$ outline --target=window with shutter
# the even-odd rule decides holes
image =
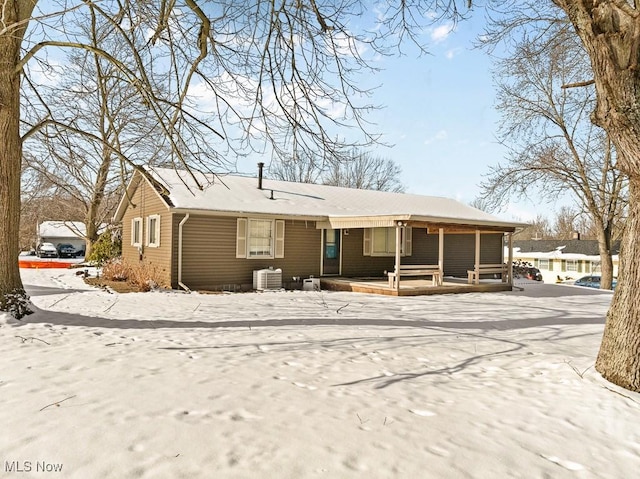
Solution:
[[[152,247],[160,247],[160,215],[151,215],[147,217],[147,246]]]
[[[363,255],[368,256],[394,256],[396,248],[396,227],[378,227],[376,228],[369,228],[364,230],[364,234]],[[408,256],[412,254],[411,227],[403,227],[401,230],[401,239],[402,243],[400,246],[402,256]]]
[[[279,220],[244,218],[238,218],[237,223],[236,246],[236,258],[284,258],[285,220]]]
[[[285,224],[285,220],[275,220],[275,258],[284,258],[284,244]]]
[[[131,246],[138,247],[142,246],[142,227],[143,223],[141,217],[137,217],[132,219],[131,234]]]

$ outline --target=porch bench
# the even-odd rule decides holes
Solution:
[[[408,277],[423,276],[432,276],[432,285],[435,286],[442,285],[442,276],[438,265],[417,265],[400,265],[399,272],[399,277],[410,276]],[[397,276],[395,271],[391,272],[388,272],[389,284],[389,288],[395,289],[396,286]]]
[[[480,274],[500,274],[503,282],[507,281],[506,280],[507,268],[507,264],[482,264],[472,270],[467,270],[468,276],[468,283],[470,284],[474,283],[479,285]]]

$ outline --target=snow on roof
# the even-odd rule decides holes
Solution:
[[[532,252],[545,253],[552,252],[556,250],[561,250],[564,255],[573,253],[591,256],[599,256],[598,240],[579,239],[574,239],[570,240],[513,240],[513,248],[519,248],[521,252]],[[612,241],[611,248],[611,252],[616,255],[619,251],[620,245],[620,240]]]
[[[40,238],[75,238],[84,239],[86,232],[86,225],[80,221],[43,221],[38,227],[38,233]],[[107,229],[107,224],[102,224],[98,229],[98,234],[103,232]]]
[[[86,228],[84,222],[72,221],[45,221],[39,224],[38,230],[39,236],[42,238],[56,237],[61,238],[66,238],[75,237],[82,238],[86,232]]]
[[[416,220],[449,222],[516,227],[522,224],[502,220],[492,215],[449,198],[358,189],[275,180],[263,178],[263,190],[258,189],[258,178],[232,175],[214,175],[195,172],[196,178],[204,187],[200,190],[193,178],[185,171],[178,172],[172,169],[150,168],[149,173],[167,188],[174,208],[192,210],[210,210],[230,212],[315,217],[319,219],[394,216],[410,216]]]
[[[545,252],[541,251],[521,251],[519,247],[514,247],[513,254],[514,259],[554,259],[571,260],[594,261],[599,262],[601,259],[599,255],[578,253],[564,253],[559,249],[552,251]],[[618,255],[613,253],[612,257],[614,260],[618,260]],[[509,251],[505,248],[505,256]]]

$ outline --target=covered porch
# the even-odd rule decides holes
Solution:
[[[368,292],[398,296],[470,292],[509,291],[512,287],[512,236],[516,229],[514,224],[474,224],[440,221],[432,219],[407,215],[391,217],[340,218],[317,224],[318,228],[324,229],[323,238],[327,238],[327,231],[333,231],[331,238],[349,235],[349,229],[361,231],[362,248],[360,254],[352,246],[346,254],[341,247],[336,255],[336,239],[331,245],[336,267],[329,275],[323,267],[322,282],[325,289]],[[382,268],[374,274],[358,274],[353,265],[363,261],[379,265],[386,255],[386,261],[383,273]],[[376,240],[373,230],[386,230],[387,243],[390,247],[375,254],[374,247]],[[508,247],[508,258],[504,258],[504,242]],[[482,239],[490,237],[491,241],[485,245]],[[322,244],[326,254],[327,244]]]

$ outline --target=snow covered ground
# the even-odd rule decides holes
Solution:
[[[342,292],[287,292],[207,295],[172,292],[116,294],[87,287],[72,269],[24,269],[22,277],[39,311],[20,323],[0,314],[0,477],[119,478],[636,478],[640,469],[640,396],[607,383],[593,369],[611,294],[574,286],[525,283],[522,292],[449,295],[398,298]]]

